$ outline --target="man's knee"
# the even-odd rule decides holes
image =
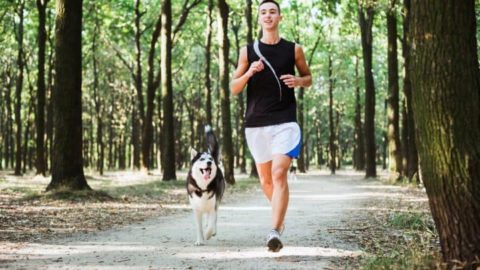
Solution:
[[[272,174],[273,182],[274,180],[275,184],[282,184],[286,183],[288,168],[288,167],[277,167],[273,169]]]

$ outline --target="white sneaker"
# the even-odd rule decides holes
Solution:
[[[267,246],[269,250],[269,251],[276,252],[280,251],[283,247],[283,245],[280,239],[280,235],[278,231],[274,229],[272,229],[269,234],[267,240]]]

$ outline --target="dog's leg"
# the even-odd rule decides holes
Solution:
[[[203,245],[204,238],[203,237],[203,227],[202,222],[203,214],[201,211],[195,210],[194,209],[194,214],[195,220],[197,227],[197,239],[195,243],[196,247],[197,246]]]
[[[217,212],[215,208],[208,213],[208,225],[207,230],[205,235],[205,239],[208,240],[213,236],[217,235],[216,234],[216,228],[217,216]]]

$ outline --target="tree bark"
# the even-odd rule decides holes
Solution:
[[[406,158],[406,165],[404,168],[404,174],[411,181],[414,176],[418,171],[418,154],[415,136],[416,131],[415,130],[414,113],[412,109],[412,91],[410,77],[411,72],[410,67],[410,43],[408,35],[410,20],[410,0],[404,0],[404,36],[402,44],[402,50],[405,64],[404,88],[404,92],[406,107],[406,123],[403,127],[406,131],[406,137],[405,139],[406,143],[404,155]],[[418,181],[418,176],[416,180]]]
[[[234,184],[235,182],[233,167],[234,164],[233,155],[232,130],[230,118],[230,107],[229,96],[230,92],[229,87],[229,51],[228,28],[228,17],[229,7],[225,0],[218,0],[218,7],[219,11],[218,13],[219,29],[218,33],[219,49],[219,64],[220,86],[220,96],[222,116],[222,135],[223,139],[222,148],[222,152],[224,168],[225,169],[224,174],[225,180],[230,184]]]
[[[391,0],[391,5],[387,13],[388,56],[388,87],[389,91],[387,100],[388,104],[387,113],[388,121],[387,134],[388,144],[389,166],[390,172],[396,172],[400,177],[403,171],[402,166],[402,155],[400,141],[399,118],[399,95],[398,72],[397,45],[397,21],[395,13],[395,0]]]
[[[365,95],[365,119],[364,123],[365,131],[366,169],[366,177],[376,177],[376,154],[375,131],[375,88],[372,70],[372,46],[373,40],[372,33],[372,29],[374,14],[374,10],[372,6],[363,7],[359,2],[359,18],[361,33],[362,50],[363,56],[364,68],[365,84],[366,88]]]
[[[158,74],[154,77],[155,71],[154,61],[155,55],[155,48],[159,38],[161,30],[162,22],[162,14],[158,17],[155,28],[152,35],[148,57],[148,64],[147,87],[147,108],[145,118],[143,122],[142,137],[142,165],[141,163],[142,169],[148,171],[151,167],[151,152],[153,136],[153,125],[154,103],[157,88],[159,87],[161,75],[159,70]]]
[[[412,0],[409,35],[411,47],[411,73],[413,110],[417,131],[416,136],[420,163],[421,177],[425,185],[433,218],[438,231],[444,260],[450,264],[457,261],[466,263],[461,268],[476,269],[480,264],[480,139],[480,75],[477,52],[475,0],[455,1]]]
[[[137,101],[138,109],[134,128],[138,130],[131,134],[139,138],[131,138],[135,142],[133,145],[133,167],[138,170],[141,166],[141,142],[140,137],[142,133],[142,129],[141,128],[145,119],[145,115],[142,78],[142,59],[141,61],[142,53],[141,42],[142,30],[140,25],[141,17],[146,13],[140,11],[140,4],[141,0],[135,0],[135,36],[136,58],[135,60],[136,70],[133,75],[134,76],[135,88],[137,92]]]
[[[252,15],[252,1],[250,0],[246,0],[245,16],[247,27],[247,43],[252,45],[253,41],[253,31],[252,20],[253,22]],[[258,173],[255,162],[252,157],[250,175],[250,177],[254,178],[258,178]],[[245,136],[245,127],[243,123],[242,128],[242,136]],[[244,121],[243,117],[242,115],[242,120],[244,124]]]
[[[44,140],[45,134],[45,102],[46,98],[45,75],[45,53],[47,33],[46,32],[46,8],[49,0],[37,0],[36,2],[39,15],[38,36],[38,62],[37,95],[37,102],[35,120],[36,118],[36,174],[45,176],[46,172]]]
[[[355,104],[355,140],[354,157],[355,163],[354,161],[354,166],[356,170],[365,170],[365,155],[364,132],[363,134],[364,129],[363,124],[361,120],[361,110],[360,87],[358,81],[359,76],[358,67],[358,58],[356,58],[355,67],[356,83]]]
[[[162,163],[163,181],[176,180],[175,161],[175,149],[174,126],[174,119],[173,98],[171,60],[172,41],[171,37],[172,31],[172,21],[171,0],[164,0],[162,4],[162,19],[161,42],[161,74],[162,94],[163,116],[163,136]]]
[[[335,139],[336,141],[334,119],[333,113],[334,115],[333,109],[334,111],[333,104],[333,80],[332,75],[333,77],[332,68],[332,61],[331,56],[329,53],[328,62],[329,87],[329,165],[331,174],[334,175],[336,170],[336,150]]]
[[[208,14],[206,34],[205,66],[204,73],[205,71],[204,91],[206,99],[206,124],[212,125],[212,94],[211,96],[212,91],[210,73],[211,75],[211,52],[212,28],[213,20],[212,16],[213,8],[213,0],[208,0]]]
[[[83,167],[82,148],[83,144],[82,139],[82,101],[81,97],[82,73],[82,0],[57,0],[56,36],[55,87],[53,94],[54,110],[54,142],[52,172],[52,179],[46,191],[63,188],[74,190],[90,189],[84,176]]]
[[[18,45],[17,68],[16,84],[15,99],[15,122],[17,130],[16,129],[15,143],[16,141],[15,158],[15,168],[14,175],[22,175],[21,167],[22,163],[22,140],[21,142],[22,134],[21,105],[21,95],[23,86],[24,68],[24,51],[23,47],[24,23],[24,15],[25,1],[21,0],[18,5],[18,12],[19,20],[17,38]]]
[[[97,165],[97,169],[100,175],[103,175],[104,167],[104,150],[105,148],[103,138],[103,109],[102,105],[101,96],[99,92],[98,66],[96,53],[97,45],[97,36],[100,30],[100,22],[97,17],[97,13],[94,16],[94,23],[95,23],[92,41],[92,49],[93,71],[93,96],[95,107],[95,111],[97,126],[96,134],[97,152],[98,156]]]
[[[5,168],[10,168],[10,163],[14,161],[11,158],[12,140],[13,142],[12,135],[13,126],[12,113],[12,103],[11,99],[12,79],[12,74],[11,76],[12,70],[7,66],[3,80],[4,78],[5,88],[5,92],[4,97],[5,95],[6,118],[5,122],[4,141],[4,150]]]

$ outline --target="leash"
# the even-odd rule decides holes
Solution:
[[[257,40],[256,39],[253,45],[254,51],[261,60],[269,67],[273,74],[278,84],[280,97],[280,102],[282,99],[282,87],[279,79],[274,69],[270,63],[262,54],[259,48],[259,41]]]

